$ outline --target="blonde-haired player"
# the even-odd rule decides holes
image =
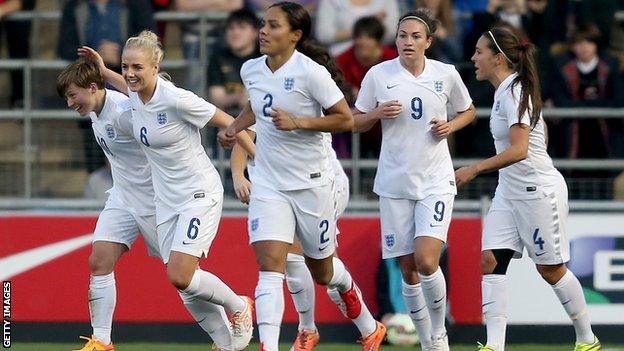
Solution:
[[[446,241],[456,192],[453,168],[446,137],[474,120],[475,110],[467,90],[455,68],[451,65],[426,58],[425,51],[431,44],[437,24],[426,11],[420,10],[402,15],[398,25],[396,39],[399,57],[373,66],[363,80],[355,106],[359,113],[354,114],[356,132],[366,131],[380,120],[382,127],[382,145],[373,191],[380,196],[380,209],[382,236],[382,253],[384,259],[397,257],[403,279],[402,293],[411,317],[419,333],[423,350],[449,350],[445,325],[446,297],[446,282],[438,263],[442,248]],[[447,121],[447,103],[459,114],[452,120]]]
[[[119,89],[128,92],[131,101],[134,137],[139,141],[152,169],[156,208],[156,219],[160,251],[163,260],[167,265],[167,275],[170,282],[178,289],[187,309],[204,329],[210,333],[219,348],[226,350],[241,350],[247,346],[252,336],[252,299],[237,295],[222,281],[216,276],[199,268],[199,259],[206,256],[217,231],[223,203],[223,188],[219,175],[201,144],[200,131],[207,123],[222,128],[229,126],[234,119],[213,105],[189,91],[179,88],[159,75],[159,70],[164,54],[156,34],[145,31],[127,40],[122,55],[122,76],[104,67],[103,62],[97,53],[87,47],[79,50],[80,54],[94,58],[98,63],[105,78]],[[215,330],[215,318],[206,318],[210,314],[224,313],[224,309],[229,313],[231,321],[231,334],[222,328]],[[236,137],[253,154],[252,140],[242,132]]]

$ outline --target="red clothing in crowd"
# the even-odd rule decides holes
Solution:
[[[356,58],[354,48],[352,47],[345,52],[338,56],[337,61],[338,64],[343,73],[345,80],[355,88],[359,90],[362,81],[366,73],[372,66],[363,66]],[[378,63],[395,58],[396,58],[398,54],[395,48],[388,46],[383,46],[383,52],[382,57]]]

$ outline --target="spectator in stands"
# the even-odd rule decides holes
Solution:
[[[200,59],[200,27],[198,21],[192,21],[183,23],[182,30],[183,54],[185,59],[189,60],[187,81],[184,87],[200,95],[202,87],[201,75],[202,69]],[[243,8],[244,0],[226,0],[222,1],[204,0],[174,0],[174,6],[177,11],[188,12],[231,12]],[[216,40],[219,36],[217,32],[219,27],[217,22],[211,21],[207,23],[207,42],[208,48],[215,44]]]
[[[601,35],[596,25],[580,25],[572,37],[570,45],[571,57],[567,55],[558,59],[560,69],[555,74],[551,80],[555,85],[552,91],[554,105],[560,107],[616,107],[622,104],[622,86],[621,73],[617,60],[599,52]],[[622,157],[623,127],[622,119],[616,119],[590,118],[573,120],[567,126],[568,135],[563,150],[567,151],[567,156],[573,159],[586,157],[593,158],[602,158],[611,156]]]
[[[352,31],[353,35],[353,46],[343,53],[337,58],[337,62],[344,76],[345,81],[349,84],[352,91],[352,97],[357,96],[362,81],[367,71],[373,66],[383,61],[387,61],[397,56],[397,51],[393,46],[385,45],[382,42],[385,32],[384,24],[375,16],[368,16],[358,19],[355,23]],[[367,132],[361,134],[360,153],[363,157],[369,157],[374,158],[379,157],[381,142],[381,124],[377,124]],[[336,146],[343,146],[347,140],[339,134],[335,139]],[[350,134],[347,139],[350,140]]]
[[[471,31],[465,35],[464,59],[468,61],[474,52],[474,48],[480,36],[486,31],[498,24],[497,22],[503,22],[522,32],[536,35],[535,39],[530,41],[537,41],[544,35],[543,30],[545,20],[543,14],[546,8],[546,2],[549,0],[529,0],[528,2],[523,0],[489,0],[485,11],[473,13],[473,25]],[[531,5],[526,5],[531,2]]]
[[[66,60],[73,60],[77,58],[77,48],[84,45],[94,48],[99,52],[108,67],[119,69],[120,65],[121,48],[124,42],[128,37],[146,29],[155,31],[156,27],[153,15],[152,6],[150,0],[67,0],[63,6],[58,47],[58,56]]]
[[[558,107],[615,107],[622,104],[622,77],[617,60],[599,52],[601,37],[597,25],[580,25],[571,38],[570,49],[572,55],[559,58],[557,67],[561,67],[553,75],[551,80],[553,84],[552,95],[554,105]],[[550,151],[555,155],[572,159],[589,158],[597,159],[611,157],[624,158],[624,124],[622,119],[583,118],[574,120],[564,119],[557,125],[551,125],[551,130],[561,132],[557,134],[550,132]],[[612,194],[612,185],[607,182],[601,182],[589,193],[580,188],[578,198],[589,199],[599,196],[610,198]],[[614,175],[609,171],[595,170],[575,170],[568,175],[577,178],[608,178]]]
[[[383,42],[391,43],[394,39],[393,33],[398,22],[399,13],[397,0],[320,0],[316,15],[315,32],[317,39],[322,43],[329,46],[330,54],[336,57],[348,49],[352,44],[352,39],[353,35],[352,31],[353,25],[359,18],[367,16],[375,16],[384,23],[386,34]]]
[[[207,79],[209,100],[217,106],[235,117],[249,100],[240,76],[240,68],[245,61],[260,56],[258,45],[258,19],[254,13],[244,8],[231,13],[226,20],[225,46],[221,45],[216,46],[211,55],[208,65]]]
[[[34,9],[35,5],[35,0],[0,0],[0,44],[2,41],[2,33],[6,33],[6,39],[8,55],[9,59],[23,59],[29,57],[30,31],[31,26],[30,21],[13,21],[5,17],[16,11],[30,11]],[[23,107],[23,70],[11,70],[11,86],[10,105],[14,108],[19,108]]]
[[[462,48],[462,34],[459,27],[456,26],[453,16],[452,4],[451,0],[415,0],[416,8],[427,8],[431,13],[432,17],[436,19],[440,22],[436,31],[432,45],[428,50],[427,57],[447,63],[457,63],[461,62],[463,53]]]
[[[280,1],[272,0],[245,0],[245,6],[250,10],[256,12],[262,12],[268,9],[272,5]],[[303,6],[306,10],[312,13],[316,11],[318,0],[290,0],[290,2],[293,2]]]

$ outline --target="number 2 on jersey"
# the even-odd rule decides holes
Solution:
[[[267,93],[263,99],[265,102],[265,103],[262,109],[263,115],[266,117],[270,117],[270,111],[267,110],[272,107],[273,99],[272,95]]]
[[[140,139],[143,144],[148,147],[150,146],[150,145],[147,139],[147,131],[146,127],[142,127],[140,130]]]
[[[417,120],[421,118],[423,114],[423,108],[422,99],[418,97],[414,97],[411,101],[411,111],[412,109],[411,117]]]
[[[320,239],[320,243],[323,244],[329,241],[329,238],[326,238],[325,235],[327,232],[329,228],[329,224],[328,220],[323,220],[320,222],[319,229],[321,229]]]

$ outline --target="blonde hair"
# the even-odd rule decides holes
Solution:
[[[161,43],[158,38],[156,34],[148,30],[143,30],[139,35],[134,37],[130,37],[125,43],[124,50],[128,48],[139,48],[145,50],[148,54],[153,62],[159,64],[163,61],[164,55],[164,51]]]

